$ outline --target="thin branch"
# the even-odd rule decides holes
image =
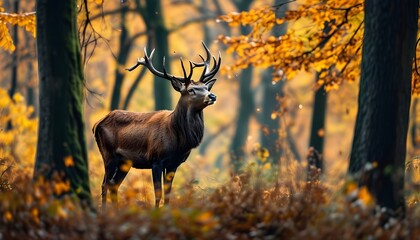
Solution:
[[[351,9],[364,5],[361,3],[357,4],[356,4],[352,6],[345,8],[337,8],[331,7],[330,9],[334,10],[345,11],[350,11]]]
[[[168,33],[170,34],[175,32],[183,28],[195,23],[199,23],[207,21],[216,18],[213,16],[205,16],[203,17],[198,17],[189,19],[182,23],[170,29],[168,29]],[[130,38],[125,45],[125,47],[130,46],[138,38],[146,35],[147,33],[147,31],[141,31],[131,36]]]
[[[364,19],[357,28],[347,43],[342,50],[338,55],[339,56],[341,55],[350,44],[352,40],[353,40],[357,33],[361,28],[364,23]]]
[[[340,72],[340,74],[343,74],[345,70],[349,65],[350,63],[353,59],[351,58],[342,69]],[[363,45],[363,42],[357,49],[355,53],[356,54],[360,51]]]
[[[177,31],[182,28],[189,26],[191,24],[197,23],[201,23],[210,20],[215,20],[215,16],[207,15],[209,16],[202,16],[189,19],[182,23],[177,26],[174,27],[168,30],[169,34],[170,33]]]
[[[105,16],[117,14],[121,12],[124,8],[125,7],[121,7],[121,8],[114,9],[106,11],[102,11],[101,14],[94,15],[90,17],[90,21],[96,20],[96,19],[100,18],[104,18]],[[127,12],[130,12],[137,13],[137,9],[135,9],[127,8]]]
[[[124,101],[123,108],[123,109],[127,109],[130,102],[136,90],[138,85],[141,81],[146,73],[147,68],[142,68],[141,72],[140,72],[131,86],[127,95]]]

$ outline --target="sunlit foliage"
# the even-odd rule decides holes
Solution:
[[[30,117],[33,113],[33,108],[26,105],[22,96],[18,93],[15,94],[12,100],[4,89],[0,88],[0,175],[1,173],[3,178],[5,174],[15,175],[18,171],[20,175],[31,174],[36,148],[37,124],[37,120]],[[7,124],[11,124],[11,128],[7,129]]]
[[[275,70],[274,75],[276,81],[283,79],[291,79],[301,70],[314,70],[320,73],[318,82],[320,86],[324,84],[326,90],[338,89],[339,85],[344,81],[354,81],[360,77],[361,50],[362,46],[364,26],[363,1],[359,0],[342,1],[332,0],[320,1],[312,0],[297,1],[297,8],[286,11],[283,17],[276,17],[276,12],[283,11],[279,6],[271,6],[240,13],[231,13],[221,17],[222,21],[228,22],[230,26],[248,25],[253,29],[248,35],[240,36],[220,36],[218,40],[228,45],[231,52],[235,52],[238,56],[234,65],[227,70],[234,70],[238,68],[244,68],[251,64],[255,66],[264,67],[273,66]],[[274,25],[288,23],[287,33],[282,36],[273,36],[271,31]],[[419,74],[413,74],[413,93],[420,93]],[[412,73],[416,73],[416,65]]]
[[[1,48],[7,51],[12,52],[15,50],[15,46],[11,37],[8,29],[7,24],[13,25],[17,25],[23,28],[27,31],[31,33],[35,38],[36,32],[36,25],[35,12],[18,14],[14,13],[8,13],[4,12],[4,8],[2,8],[2,0],[0,0],[0,48]]]

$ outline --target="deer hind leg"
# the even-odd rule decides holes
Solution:
[[[152,166],[152,175],[154,188],[155,198],[155,208],[159,208],[160,203],[162,195],[162,173],[163,169],[161,165],[157,164],[156,164]]]
[[[116,156],[107,167],[105,176],[104,177],[102,188],[102,203],[104,207],[106,205],[106,201],[107,191],[109,188],[110,192],[111,202],[115,204],[117,204],[118,200],[118,191],[119,187],[126,176],[129,170],[130,169],[124,168],[126,167],[122,168],[122,165],[126,163],[123,161],[121,156]]]
[[[102,191],[101,195],[102,201],[102,210],[105,210],[106,206],[107,193],[108,189],[107,177],[107,173],[105,172],[104,178],[102,184]]]
[[[172,184],[177,168],[173,168],[171,169],[167,168],[165,169],[164,178],[164,205],[170,204],[169,203],[170,196],[172,185]]]

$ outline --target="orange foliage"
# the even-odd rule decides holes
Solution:
[[[2,7],[2,1],[0,0],[0,47],[7,51],[12,52],[15,50],[15,46],[6,25],[7,24],[17,25],[21,27],[25,28],[25,30],[31,33],[35,38],[36,32],[36,23],[35,12],[18,14],[10,13],[5,13]]]
[[[327,91],[337,89],[339,84],[345,81],[354,81],[360,77],[361,50],[363,39],[364,24],[363,1],[359,0],[340,1],[334,0],[319,1],[315,0],[300,1],[296,10],[289,10],[282,16],[274,16],[279,7],[267,7],[240,13],[231,13],[220,18],[231,26],[248,25],[253,29],[248,35],[231,37],[227,36],[219,36],[219,40],[229,46],[229,50],[236,52],[238,56],[234,65],[227,70],[233,70],[251,65],[262,67],[273,66],[275,70],[274,75],[276,81],[283,79],[291,79],[301,70],[314,70],[320,74],[318,85],[324,85]],[[273,36],[271,30],[277,24],[289,23],[287,31],[283,36]],[[417,64],[413,69],[413,93],[420,93],[420,78],[416,71]]]
[[[6,169],[10,169],[10,166],[18,167],[21,176],[23,173],[28,174],[32,171],[34,155],[35,157],[37,134],[37,120],[29,118],[33,112],[33,108],[26,106],[23,96],[17,93],[14,96],[12,100],[4,89],[0,88],[0,167],[0,174]],[[6,129],[6,125],[11,124],[12,129]]]

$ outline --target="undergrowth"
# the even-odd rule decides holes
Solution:
[[[420,234],[420,208],[416,204],[408,206],[406,218],[401,220],[391,218],[386,224],[381,223],[382,215],[381,209],[353,205],[347,202],[344,193],[335,193],[318,181],[311,182],[299,181],[287,181],[267,182],[265,177],[258,171],[249,170],[243,174],[235,177],[222,186],[212,189],[198,191],[190,186],[185,186],[184,194],[174,199],[169,206],[156,209],[146,205],[126,200],[118,207],[110,205],[104,212],[83,207],[71,195],[58,198],[54,195],[61,185],[33,183],[29,177],[15,178],[12,183],[2,184],[0,195],[0,239],[416,239]],[[123,191],[121,198],[126,198]]]

